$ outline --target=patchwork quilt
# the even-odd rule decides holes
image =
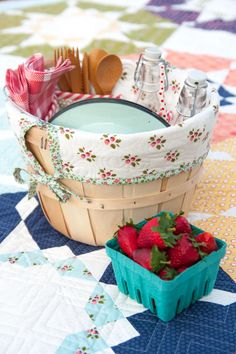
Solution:
[[[29,201],[25,193],[2,194],[0,208],[1,212],[0,279],[0,353],[41,354],[118,353],[122,354],[151,353],[189,353],[196,354],[229,353],[234,354],[236,349],[235,337],[236,333],[236,284],[224,271],[220,270],[215,287],[211,294],[196,303],[168,323],[164,323],[144,307],[118,291],[111,264],[103,248],[94,247],[70,240],[51,228],[43,215],[36,199]]]
[[[0,91],[0,354],[110,354],[114,353],[127,354],[199,354],[235,354],[236,350],[236,155],[236,6],[235,0],[121,0],[114,2],[106,0],[70,0],[64,1],[48,0],[0,1],[0,90],[4,85],[5,68],[13,68],[34,52],[41,52],[50,59],[54,47],[61,45],[80,46],[81,50],[87,50],[99,46],[110,52],[121,54],[129,57],[151,44],[161,45],[168,60],[179,68],[196,68],[207,72],[208,78],[216,87],[221,99],[220,113],[215,127],[211,149],[205,164],[205,169],[194,198],[190,215],[191,222],[225,240],[228,245],[214,289],[210,295],[197,302],[169,323],[164,323],[144,307],[118,291],[111,264],[103,247],[92,247],[66,238],[51,227],[46,220],[36,198],[29,201],[26,195],[26,186],[17,185],[11,175],[15,166],[24,166],[15,137],[10,129],[5,112],[4,91]]]

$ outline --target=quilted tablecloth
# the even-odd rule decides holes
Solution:
[[[39,354],[64,354],[95,353],[110,354],[114,353],[127,354],[147,353],[208,354],[235,353],[236,347],[235,339],[236,329],[235,323],[236,315],[236,284],[224,271],[220,270],[215,287],[211,294],[199,301],[169,323],[164,323],[149,311],[118,291],[109,258],[106,256],[104,248],[97,248],[67,239],[49,226],[36,199],[29,201],[24,193],[2,195],[0,207],[1,212],[0,279],[0,353]]]
[[[214,289],[210,295],[197,302],[169,323],[164,323],[146,309],[118,291],[109,259],[103,247],[97,248],[69,240],[53,229],[46,220],[36,199],[27,200],[26,187],[17,185],[12,176],[13,167],[23,164],[17,143],[9,127],[5,113],[4,93],[0,92],[0,354],[88,354],[92,353],[105,354],[150,354],[235,354],[236,350],[236,132],[236,6],[235,0],[129,0],[119,0],[114,4],[107,0],[77,0],[57,1],[53,0],[0,1],[0,89],[4,84],[5,68],[14,67],[34,52],[42,52],[49,58],[56,45],[79,45],[83,51],[99,46],[111,52],[131,56],[151,44],[161,45],[168,60],[179,68],[196,68],[207,72],[209,80],[217,87],[221,100],[220,112],[214,133],[211,148],[200,183],[196,192],[189,217],[192,223],[225,240],[228,245]]]

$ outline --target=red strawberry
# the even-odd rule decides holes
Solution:
[[[167,258],[165,253],[159,251],[156,245],[151,248],[147,248],[137,249],[133,252],[133,260],[145,268],[151,271],[157,272],[164,267],[167,262]]]
[[[160,233],[156,231],[152,231],[152,227],[157,227],[158,225],[158,218],[153,218],[144,225],[140,231],[137,243],[139,248],[148,247],[152,247],[153,245],[157,245],[159,249],[163,249],[167,247],[161,237]]]
[[[174,234],[177,235],[184,233],[186,233],[190,234],[192,231],[191,227],[187,219],[183,216],[182,217],[183,213],[181,210],[181,212],[173,217],[174,219],[174,225],[175,229]]]
[[[158,218],[156,217],[152,219],[145,224],[140,231],[137,243],[139,248],[151,247],[154,245],[158,246],[159,249],[162,250],[168,247],[172,247],[176,243],[176,239],[173,234],[173,229],[171,228],[172,224],[172,220],[168,213],[164,213]]]
[[[118,241],[119,245],[124,253],[128,255],[128,256],[132,258],[132,254],[137,248],[137,239],[138,233],[136,229],[133,225],[129,224],[127,224],[119,229],[117,233],[118,235]]]
[[[217,250],[218,249],[217,244],[213,235],[207,232],[204,232],[195,237],[195,240],[199,243],[199,247],[202,252],[209,254],[212,252]]]
[[[183,272],[188,268],[187,266],[183,266],[177,269],[177,271],[178,273],[182,273]]]
[[[183,266],[189,266],[197,262],[200,258],[200,256],[197,250],[190,239],[188,234],[183,234],[174,247],[168,249],[168,254],[170,261],[170,266],[174,268],[179,268]]]
[[[158,272],[157,274],[161,279],[166,280],[170,280],[174,279],[177,274],[178,274],[177,271],[173,268],[171,268],[167,266],[165,267]]]

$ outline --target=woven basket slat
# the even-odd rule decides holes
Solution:
[[[188,172],[182,172],[177,175],[142,184],[122,185],[95,185],[67,179],[60,181],[78,195],[87,197],[90,203],[86,203],[73,196],[64,204],[57,201],[55,196],[46,186],[38,185],[38,192],[42,208],[47,218],[54,228],[61,232],[66,236],[78,241],[94,245],[103,245],[110,238],[117,229],[117,225],[120,225],[132,218],[135,223],[152,216],[162,210],[169,210],[174,212],[178,212],[182,209],[187,213],[189,209],[201,170],[201,165]],[[33,127],[26,136],[26,140],[29,148],[47,173],[53,174],[53,168],[51,163],[46,134],[43,130],[37,127]]]
[[[38,194],[41,206],[44,212],[44,213],[48,220],[51,225],[63,234],[68,236],[69,237],[70,237],[67,226],[63,211],[61,207],[61,206],[60,202],[54,199],[43,193],[43,188],[41,191],[39,188]]]
[[[194,189],[189,191],[184,194],[183,201],[181,206],[181,210],[184,210],[187,215],[190,209],[191,205],[191,204],[193,197],[195,191],[197,187],[197,185],[195,185]],[[196,166],[189,174],[189,175],[188,179],[192,178],[196,176],[197,176],[198,180],[199,179],[201,175],[203,169],[202,166]]]
[[[181,194],[181,195],[173,199],[171,199],[161,204],[160,211],[165,210],[170,210],[174,213],[176,213],[181,210],[182,204],[183,204],[184,194]],[[185,173],[183,172],[178,175],[172,176],[168,178],[168,181],[166,181],[166,190],[173,188],[177,185],[177,186],[188,180],[189,174],[188,172]]]
[[[157,180],[148,183],[142,184],[138,184],[123,186],[123,197],[137,197],[141,196],[155,193],[160,191],[161,184],[161,180]],[[151,217],[157,213],[157,205],[155,204],[149,207],[147,206],[144,208],[141,207],[137,209],[136,208],[128,209],[124,210],[124,220],[128,220],[131,218],[137,224],[138,220],[142,220],[143,214],[147,218]]]

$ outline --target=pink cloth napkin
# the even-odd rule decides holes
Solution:
[[[26,82],[24,64],[20,64],[17,70],[14,70],[8,69],[6,73],[6,85],[10,96],[13,101],[19,106],[25,110],[25,111],[30,112],[29,105],[29,97],[27,81]]]
[[[61,75],[73,69],[73,66],[68,58],[64,62],[60,57],[56,66],[49,69],[45,69],[44,58],[42,54],[38,53],[30,57],[25,64],[19,65],[18,69],[14,70],[8,69],[6,75],[6,83],[11,99],[22,108],[32,114],[44,120],[48,120],[57,111],[58,107],[55,92],[57,83]]]

